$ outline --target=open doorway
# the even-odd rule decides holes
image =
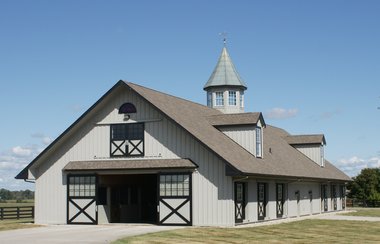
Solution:
[[[157,174],[141,174],[131,175],[104,175],[100,176],[99,189],[107,189],[108,196],[102,196],[107,198],[108,215],[107,218],[110,223],[157,223]]]

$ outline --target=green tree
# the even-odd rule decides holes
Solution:
[[[361,171],[359,175],[353,178],[353,181],[348,184],[348,190],[351,192],[347,195],[351,198],[362,200],[371,200],[380,201],[380,168],[366,168]]]
[[[7,200],[11,199],[12,196],[10,195],[12,195],[10,191],[3,188],[1,188],[0,191],[0,199],[3,200]]]

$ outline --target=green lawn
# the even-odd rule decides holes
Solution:
[[[23,219],[21,220],[0,220],[0,231],[16,229],[28,228],[37,227],[39,226],[33,224],[33,219]]]
[[[355,212],[344,213],[341,215],[356,216],[375,217],[380,217],[380,208],[352,208],[348,210],[354,210]]]
[[[113,242],[113,244],[130,243],[163,243],[167,244],[188,243],[278,243],[380,243],[380,222],[345,221],[309,219],[309,220],[298,221],[275,225],[257,227],[241,228],[187,228],[176,230],[149,234],[126,238]]]

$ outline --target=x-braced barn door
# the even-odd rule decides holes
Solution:
[[[267,202],[266,195],[266,184],[264,183],[257,183],[258,187],[258,220],[264,220],[266,216],[266,206]]]
[[[235,223],[242,223],[245,218],[245,184],[242,182],[235,182],[235,188],[234,186],[235,196]]]
[[[282,218],[284,213],[284,208],[283,210],[284,202],[284,184],[276,184],[276,206],[277,218]]]
[[[336,210],[337,210],[337,194],[336,187],[335,185],[331,185],[331,195],[333,196],[331,196],[333,203],[333,209]]]
[[[97,208],[96,201],[96,185],[97,179],[96,175],[68,175],[67,186],[67,224],[97,224],[98,220]]]
[[[173,174],[159,174],[159,184],[158,211],[159,211],[158,218],[158,223],[161,225],[192,225],[192,212],[191,189],[191,173],[177,173]]]
[[[323,209],[325,212],[328,211],[328,206],[327,191],[327,185],[322,185],[321,188],[321,198],[323,205]]]

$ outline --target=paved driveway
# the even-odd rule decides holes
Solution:
[[[0,244],[37,243],[41,244],[70,243],[90,243],[92,244],[109,243],[122,237],[154,232],[182,228],[180,227],[148,225],[140,225],[118,224],[111,224],[107,225],[52,225],[34,228],[5,231],[0,231]]]

